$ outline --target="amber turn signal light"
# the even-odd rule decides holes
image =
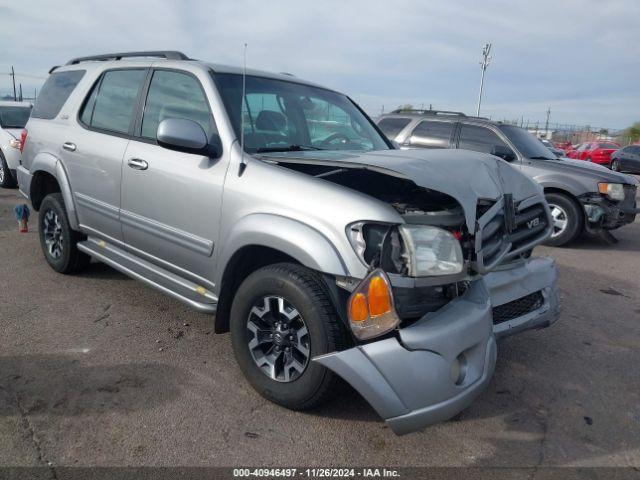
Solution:
[[[392,290],[390,282],[384,271],[380,269],[376,269],[363,280],[353,291],[348,301],[348,315],[350,326],[355,336],[360,340],[364,340],[388,333],[399,325],[400,321],[394,307]]]

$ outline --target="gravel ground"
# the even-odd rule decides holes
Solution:
[[[211,320],[99,263],[94,263],[79,276],[62,276],[53,272],[43,260],[36,231],[19,235],[11,209],[20,200],[15,190],[0,190],[0,424],[0,465],[111,466],[125,465],[200,466],[344,466],[348,465],[533,467],[538,466],[640,466],[640,221],[615,233],[621,242],[612,246],[588,238],[564,249],[538,248],[535,253],[554,256],[560,269],[564,311],[558,323],[547,329],[529,332],[499,342],[497,371],[487,391],[468,409],[453,420],[404,437],[396,437],[354,391],[347,390],[342,398],[312,412],[294,413],[263,400],[248,386],[232,358],[229,335],[214,335]]]

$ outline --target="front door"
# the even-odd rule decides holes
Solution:
[[[126,248],[154,263],[197,283],[212,285],[207,280],[213,271],[212,258],[217,238],[226,165],[220,159],[214,160],[204,156],[173,151],[158,146],[155,139],[159,123],[166,118],[179,118],[193,120],[201,125],[209,137],[215,132],[215,125],[204,90],[196,76],[184,71],[155,69],[151,77],[138,136],[130,141],[125,152],[123,170],[121,219]]]

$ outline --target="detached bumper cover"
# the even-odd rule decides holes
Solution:
[[[390,338],[314,358],[315,361],[334,371],[348,382],[365,398],[396,434],[406,434],[450,418],[468,406],[486,387],[494,371],[496,358],[496,343],[493,335],[491,305],[488,292],[483,280],[473,281],[465,293],[436,312],[430,313],[409,327],[399,330],[398,338]]]
[[[557,279],[558,275],[554,260],[548,257],[535,257],[510,267],[494,271],[484,277],[490,293],[492,306],[494,310],[494,319],[493,332],[497,338],[508,336],[531,329],[548,327],[558,319],[560,312],[560,305],[557,287]],[[495,314],[502,307],[513,313],[510,317],[499,316]],[[537,295],[538,299],[534,303],[528,300]]]

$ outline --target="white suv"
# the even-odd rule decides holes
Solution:
[[[9,101],[0,101],[0,186],[6,188],[12,188],[17,185],[16,178],[16,169],[20,162],[21,148],[22,143],[21,138],[22,132],[29,118],[32,106],[30,103]]]

